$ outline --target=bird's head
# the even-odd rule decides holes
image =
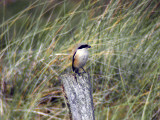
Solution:
[[[87,44],[80,44],[77,49],[90,48],[91,48],[91,46]]]

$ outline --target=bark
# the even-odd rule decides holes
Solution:
[[[88,74],[83,74],[79,76],[77,74],[76,77],[74,75],[70,74],[66,74],[61,76],[62,85],[65,98],[65,99],[67,102],[68,108],[69,106],[69,111],[71,115],[70,114],[70,119],[75,120],[95,120],[94,112],[93,101],[92,93],[92,89],[90,81],[90,78]]]

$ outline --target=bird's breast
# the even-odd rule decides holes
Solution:
[[[75,59],[77,62],[77,64],[75,66],[79,68],[83,67],[86,63],[88,58],[88,56],[89,54],[87,49],[79,49],[81,50],[77,50],[75,57]]]

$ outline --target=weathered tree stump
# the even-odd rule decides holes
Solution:
[[[75,120],[95,120],[94,112],[93,101],[92,93],[92,89],[90,81],[90,78],[88,74],[84,74],[80,76],[76,75],[76,78],[74,75],[70,74],[66,74],[61,76],[63,90],[65,98],[66,101],[69,108],[70,115],[70,119]]]

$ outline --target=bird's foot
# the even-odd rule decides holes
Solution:
[[[80,76],[81,76],[82,73],[76,73]]]

